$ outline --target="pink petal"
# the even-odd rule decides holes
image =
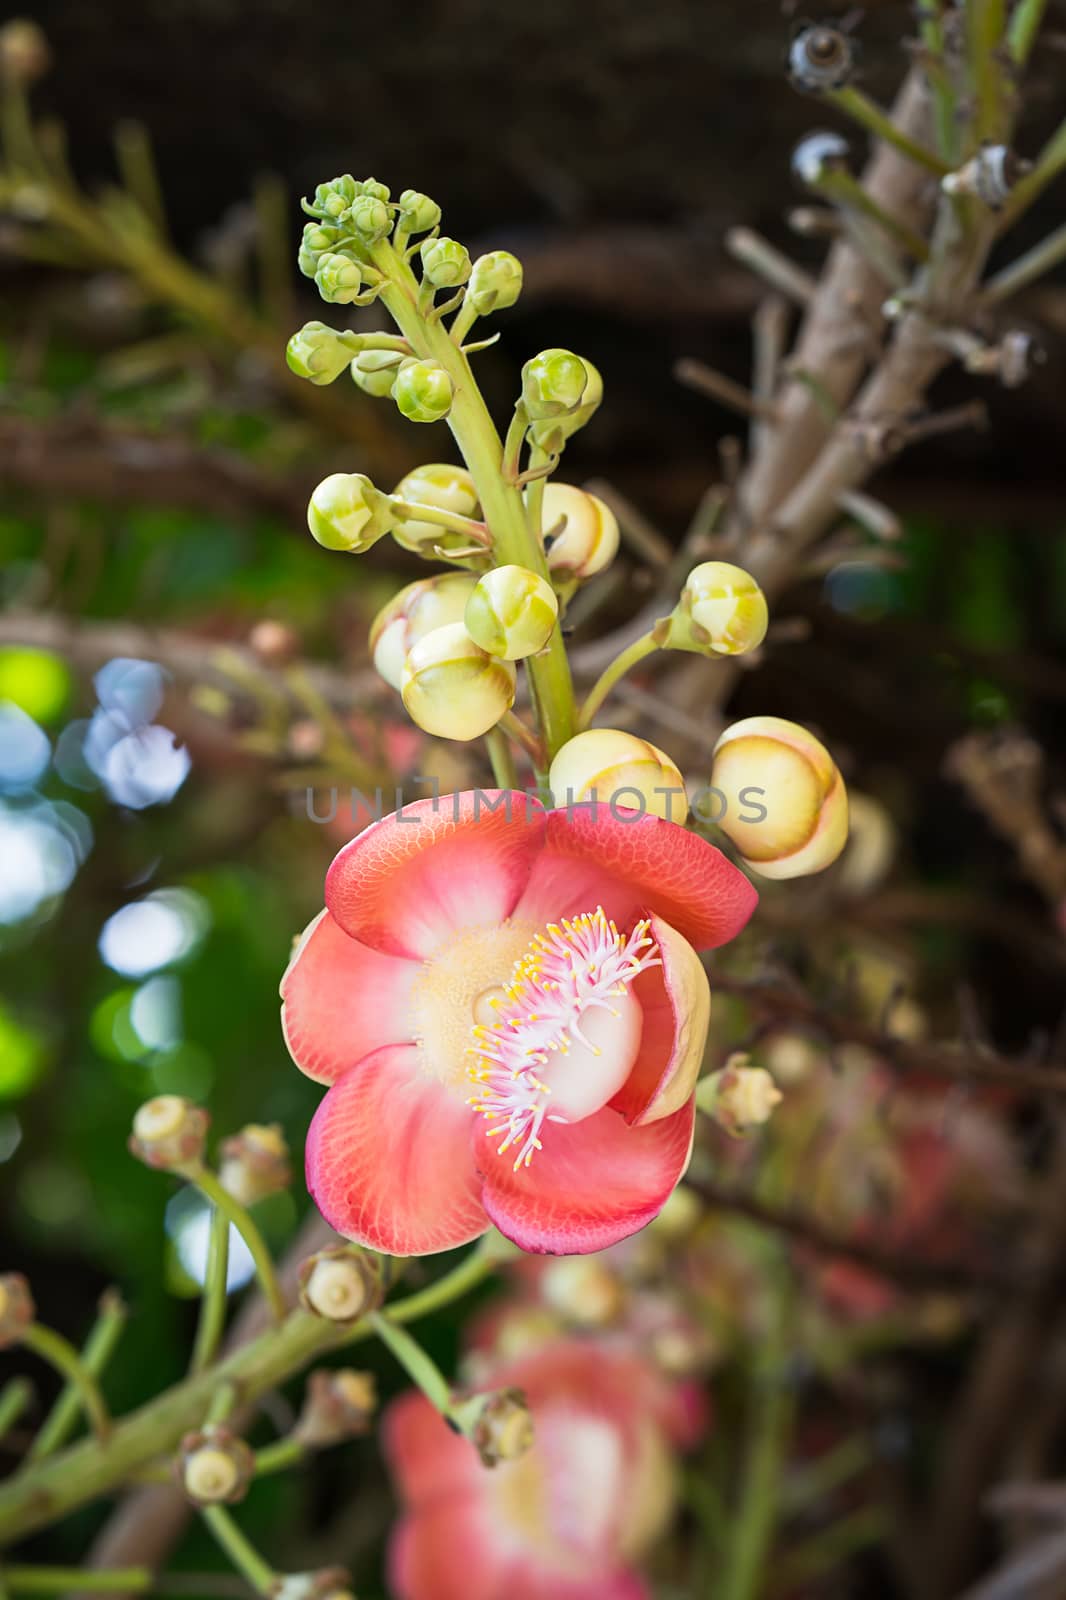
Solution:
[[[377,950],[422,959],[464,929],[493,926],[508,918],[523,891],[545,836],[545,815],[538,802],[516,791],[473,791],[416,802],[366,828],[335,857],[326,877],[326,903],[344,932]]]
[[[418,1507],[439,1497],[450,1497],[472,1488],[483,1488],[485,1470],[470,1440],[452,1430],[420,1391],[409,1390],[390,1403],[382,1418],[380,1434],[381,1446],[404,1505]]]
[[[691,1100],[674,1114],[640,1127],[630,1127],[617,1112],[607,1108],[576,1124],[545,1123],[542,1131],[543,1149],[534,1153],[531,1163],[515,1171],[509,1152],[500,1157],[493,1142],[485,1137],[486,1119],[479,1118],[474,1138],[477,1161],[484,1179],[483,1202],[491,1221],[521,1248],[536,1253],[575,1254],[596,1252],[636,1232],[658,1214],[687,1167],[692,1141],[694,1106]]]
[[[404,1043],[410,1039],[409,1007],[411,988],[420,968],[412,961],[381,953],[357,942],[344,933],[326,910],[305,929],[281,982],[283,1034],[291,1056],[303,1072],[319,1082],[331,1083],[363,1057],[384,1045]]]
[[[616,896],[628,888],[636,903],[662,917],[698,950],[715,947],[735,937],[747,923],[759,898],[750,881],[716,848],[683,827],[660,818],[622,812],[615,817],[608,806],[561,808],[549,813],[546,852],[556,858],[580,862],[582,873],[595,868],[617,881]]]
[[[472,1113],[461,1098],[421,1071],[415,1046],[395,1045],[378,1049],[345,1074],[326,1094],[310,1126],[306,1145],[307,1185],[321,1213],[337,1232],[379,1251],[405,1257],[452,1249],[480,1236],[487,1228],[471,1146]]]
[[[626,1083],[610,1104],[631,1123],[646,1123],[674,1113],[693,1094],[705,1052],[710,1010],[710,987],[701,962],[689,942],[658,917],[652,917],[650,931],[658,945],[663,966],[647,968],[634,982],[633,991],[642,1006],[644,1023],[639,1054]]]
[[[473,1492],[448,1498],[404,1515],[391,1532],[387,1556],[388,1592],[396,1600],[505,1600],[521,1600],[521,1592],[505,1586],[505,1549],[496,1530],[487,1499]],[[461,1439],[469,1453],[476,1454],[467,1441]]]

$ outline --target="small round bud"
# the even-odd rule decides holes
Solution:
[[[358,187],[363,195],[368,196],[382,203],[389,203],[391,196],[389,187],[377,181],[372,176],[361,182]]]
[[[567,440],[586,425],[602,403],[604,389],[601,373],[587,358],[582,358],[588,377],[580,405],[572,412],[556,418],[531,422],[530,433],[536,445],[552,454],[558,454],[564,447]]]
[[[508,251],[498,251],[476,258],[471,270],[466,300],[480,316],[486,316],[493,311],[505,309],[515,304],[521,292],[523,281],[523,269],[520,261]]]
[[[399,367],[392,393],[398,407],[402,414],[413,422],[430,423],[442,420],[450,410],[454,392],[451,378],[442,366],[431,360],[406,359]]]
[[[452,1419],[477,1450],[484,1466],[492,1468],[503,1462],[517,1460],[529,1450],[534,1440],[533,1422],[524,1394],[518,1388],[508,1388],[485,1394],[478,1394],[458,1403],[451,1412]]]
[[[0,1276],[0,1350],[10,1347],[19,1343],[25,1330],[35,1319],[36,1311],[27,1279],[20,1273],[7,1273]]]
[[[359,353],[351,362],[350,371],[353,382],[364,392],[376,398],[384,398],[391,395],[403,357],[398,351],[367,350]]]
[[[414,233],[427,232],[439,224],[441,217],[441,207],[428,196],[412,189],[407,189],[400,195],[398,224],[409,234]]]
[[[367,243],[372,243],[381,239],[390,231],[391,217],[388,207],[384,201],[372,194],[362,193],[355,198],[348,212],[348,218],[354,231]]]
[[[613,512],[600,498],[574,486],[560,482],[549,482],[544,489],[542,515],[547,561],[550,572],[562,579],[586,579],[606,569],[617,554],[620,541],[618,524]]]
[[[256,657],[265,665],[272,667],[285,666],[294,659],[299,650],[299,639],[294,629],[282,622],[275,619],[266,618],[255,624],[249,636],[249,644]]]
[[[563,416],[575,412],[583,400],[589,379],[588,368],[578,356],[564,349],[553,348],[541,352],[526,363],[522,370],[522,397],[529,418],[534,422]]]
[[[491,654],[512,661],[523,659],[543,649],[551,635],[558,615],[558,602],[550,584],[536,573],[516,564],[492,569],[478,580],[465,608],[465,626],[472,639]]]
[[[307,208],[323,218],[338,219],[348,210],[359,192],[359,186],[351,174],[346,174],[316,186],[314,203]]]
[[[549,769],[549,784],[556,806],[564,807],[581,804],[609,806],[613,812],[635,811],[683,825],[689,810],[684,781],[677,767],[661,749],[629,732],[598,727],[576,735],[559,750]]]
[[[830,171],[846,168],[850,152],[848,141],[838,133],[829,131],[818,131],[808,135],[795,147],[792,157],[792,170],[796,177],[807,186],[816,187]]]
[[[298,259],[299,270],[307,277],[314,277],[320,257],[335,250],[344,238],[343,230],[335,226],[314,222],[310,222],[304,225]]]
[[[726,562],[712,561],[700,564],[690,573],[674,611],[669,618],[662,643],[665,648],[678,649],[704,654],[736,655],[755,649],[765,637],[768,624],[768,607],[763,593],[753,577],[741,568]]]
[[[330,1321],[353,1322],[381,1305],[384,1298],[382,1259],[356,1247],[342,1247],[313,1254],[302,1263],[299,1275],[301,1303],[307,1310]]]
[[[823,870],[840,854],[848,835],[848,807],[846,790],[840,773],[825,747],[809,731],[787,720],[773,717],[751,717],[733,725],[722,734],[715,748],[710,782],[723,807],[719,825],[737,848],[745,864],[767,878],[789,878]]]
[[[241,1205],[249,1206],[288,1187],[292,1177],[288,1148],[279,1124],[249,1124],[222,1142],[219,1178],[222,1185]]]
[[[436,288],[453,288],[466,283],[471,274],[471,264],[468,250],[456,240],[444,237],[426,240],[420,247],[423,279]]]
[[[245,1442],[222,1425],[209,1425],[201,1431],[187,1435],[182,1442],[177,1463],[178,1480],[187,1498],[195,1505],[202,1506],[237,1503],[245,1497],[255,1473],[255,1454]]]
[[[323,480],[314,491],[308,506],[308,527],[315,540],[327,549],[362,554],[390,530],[392,518],[387,498],[379,492],[364,474],[335,473]]]
[[[762,1068],[749,1066],[749,1056],[741,1051],[729,1058],[724,1068],[702,1081],[697,1090],[697,1103],[725,1131],[734,1137],[741,1137],[767,1122],[776,1106],[783,1097],[769,1072]]]
[[[15,18],[0,27],[0,75],[8,81],[29,85],[44,75],[51,65],[51,53],[46,36],[36,22],[26,18]]]
[[[513,664],[490,655],[472,640],[461,622],[439,627],[415,643],[405,663],[401,687],[404,704],[413,721],[431,735],[467,742],[489,731],[513,703],[516,690],[516,673]]]
[[[181,1096],[167,1094],[155,1097],[141,1105],[134,1116],[132,1132],[128,1146],[131,1153],[149,1167],[177,1172],[196,1165],[202,1157],[209,1117],[207,1112]]]
[[[351,351],[335,330],[318,321],[311,321],[291,337],[286,348],[286,358],[289,368],[298,376],[319,385],[332,383],[352,360]]]
[[[417,468],[403,478],[394,491],[394,496],[409,502],[451,512],[460,516],[473,517],[478,509],[478,495],[472,476],[465,468],[448,464],[436,463]],[[405,520],[397,522],[392,532],[395,543],[428,559],[436,559],[435,552],[438,546],[446,550],[462,543],[462,536],[431,522]]]
[[[950,195],[969,195],[978,198],[991,210],[1000,210],[1010,197],[1024,166],[1008,146],[987,143],[982,145],[974,156],[961,168],[946,175],[941,182],[942,191]]]
[[[842,87],[852,75],[855,64],[855,52],[851,39],[841,30],[821,24],[804,27],[793,39],[788,56],[788,68],[790,80],[797,89],[810,92],[821,92]]]
[[[475,579],[470,574],[453,572],[416,581],[402,589],[376,616],[370,630],[369,647],[374,667],[383,679],[397,690],[401,689],[405,662],[410,651],[416,642],[439,627],[462,622],[467,604],[475,588]]]
[[[316,285],[322,298],[330,303],[350,304],[355,301],[362,289],[363,277],[360,265],[353,259],[340,253],[325,253],[318,260],[314,276]]]
[[[317,1369],[308,1376],[303,1408],[292,1435],[307,1448],[322,1448],[366,1433],[377,1406],[376,1382],[373,1374],[349,1369]]]

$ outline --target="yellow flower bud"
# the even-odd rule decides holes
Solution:
[[[689,810],[683,777],[664,751],[626,731],[596,728],[579,734],[560,749],[550,767],[549,784],[556,806],[596,803],[611,807],[612,811],[638,811],[683,825]]]
[[[613,559],[619,547],[619,531],[616,518],[608,506],[596,496],[574,486],[559,482],[550,482],[544,487],[542,525],[546,539],[547,561],[550,572],[564,579],[585,579],[605,569]]]
[[[533,1422],[523,1393],[514,1387],[485,1394],[477,1394],[455,1406],[451,1412],[451,1419],[474,1445],[484,1465],[490,1468],[523,1456],[532,1445],[534,1437]]]
[[[765,877],[783,879],[821,871],[840,855],[848,835],[848,801],[843,779],[827,750],[810,732],[795,723],[775,717],[756,717],[737,722],[723,733],[715,748],[710,784],[722,809],[719,825],[736,846],[746,865]]]
[[[208,1113],[180,1096],[167,1094],[155,1097],[141,1105],[135,1114],[129,1145],[130,1152],[149,1167],[179,1172],[198,1163],[202,1155],[209,1119]]]
[[[512,661],[522,659],[541,650],[551,636],[558,613],[558,601],[549,583],[534,572],[517,565],[507,565],[488,572],[478,580],[465,608],[465,625],[470,636],[489,653]]]
[[[768,1121],[775,1107],[783,1098],[769,1072],[762,1068],[749,1066],[749,1056],[741,1051],[729,1058],[724,1068],[704,1080],[697,1089],[697,1102],[701,1110],[708,1114],[731,1136],[741,1137]]]
[[[255,1472],[255,1455],[246,1443],[222,1425],[209,1425],[199,1432],[188,1435],[183,1439],[177,1465],[179,1482],[189,1500],[199,1506],[237,1503],[244,1498]]]
[[[384,1297],[381,1258],[355,1247],[341,1246],[311,1255],[302,1263],[299,1275],[301,1304],[315,1315],[337,1322],[351,1322],[378,1308]]]
[[[551,454],[558,454],[571,436],[585,426],[602,403],[603,395],[603,381],[599,371],[587,358],[583,358],[587,374],[587,383],[579,406],[572,412],[559,417],[539,420],[531,423],[530,434],[537,445]]]
[[[292,1435],[307,1448],[320,1448],[366,1433],[377,1405],[376,1384],[373,1373],[346,1369],[317,1369],[309,1374],[303,1408]]]
[[[478,495],[472,476],[465,468],[449,464],[437,463],[422,466],[407,474],[394,490],[394,497],[467,517],[473,517],[478,507]],[[464,543],[462,536],[434,523],[407,520],[397,523],[392,532],[395,543],[428,559],[435,559],[436,546],[446,550]]]
[[[431,360],[418,360],[411,358],[401,362],[392,390],[392,396],[402,414],[413,422],[430,423],[444,419],[451,407],[454,389],[451,377],[438,362]]]
[[[476,581],[472,575],[457,572],[443,574],[414,582],[400,591],[376,616],[370,630],[369,647],[374,667],[383,679],[397,691],[401,690],[405,660],[416,642],[439,627],[462,622],[467,604],[475,588]]]
[[[279,1124],[264,1125],[250,1124],[222,1142],[219,1178],[223,1186],[241,1205],[248,1206],[287,1188],[292,1175],[287,1144]]]
[[[35,1307],[27,1280],[22,1274],[13,1272],[0,1275],[0,1350],[19,1343],[25,1329],[33,1322],[36,1314]]]
[[[765,637],[768,624],[768,610],[765,597],[755,580],[743,569],[726,562],[713,561],[700,564],[689,574],[663,640],[664,647],[708,654],[735,655],[755,649]]]
[[[382,495],[364,474],[334,473],[323,480],[312,494],[307,515],[309,529],[316,541],[327,549],[357,554],[364,552],[388,532],[392,524],[392,514],[386,496]]]
[[[490,730],[513,704],[516,688],[516,673],[513,664],[490,655],[471,639],[462,623],[445,625],[424,636],[412,648],[405,663],[401,691],[407,712],[422,729],[434,736],[468,742]]]

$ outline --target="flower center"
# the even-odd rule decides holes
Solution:
[[[644,920],[626,937],[600,908],[537,933],[516,962],[503,993],[479,994],[467,1073],[476,1090],[468,1103],[490,1121],[489,1137],[500,1137],[499,1154],[516,1146],[514,1169],[530,1163],[534,1151],[542,1148],[540,1134],[544,1121],[578,1122],[602,1108],[623,1085],[637,1057],[643,1024],[642,1009],[629,988],[640,972],[662,963]],[[496,1020],[484,1021],[486,1009]]]

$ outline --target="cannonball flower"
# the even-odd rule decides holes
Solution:
[[[297,1066],[329,1089],[312,1121],[306,1148],[308,1186],[321,1212],[338,1232],[376,1250],[407,1256],[452,1249],[496,1226],[521,1247],[532,1252],[574,1254],[597,1251],[639,1230],[661,1210],[687,1166],[692,1140],[695,1086],[709,1026],[709,984],[696,952],[734,938],[750,917],[758,896],[745,876],[699,836],[659,817],[577,806],[548,810],[522,792],[481,790],[420,801],[371,825],[343,848],[326,874],[326,907],[302,936],[282,983],[284,1033]]]
[[[675,1448],[690,1441],[689,1418],[680,1390],[640,1357],[593,1341],[557,1340],[493,1372],[493,1382],[513,1385],[523,1391],[533,1419],[533,1445],[524,1455],[486,1470],[468,1441],[450,1431],[422,1394],[406,1393],[389,1407],[383,1420],[383,1443],[404,1507],[388,1546],[389,1590],[399,1600],[629,1600],[645,1600],[651,1593],[634,1567],[668,1525],[676,1499]]]

